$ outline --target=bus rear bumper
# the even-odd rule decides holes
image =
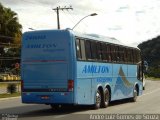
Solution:
[[[22,103],[29,103],[44,104],[74,104],[73,101],[74,103],[73,97],[73,93],[71,92],[52,92],[48,93],[44,92],[22,92]]]

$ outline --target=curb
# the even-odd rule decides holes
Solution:
[[[0,101],[9,100],[19,98],[21,98],[21,96],[17,96],[19,97],[12,97],[4,98],[0,98]]]

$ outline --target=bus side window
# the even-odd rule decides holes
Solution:
[[[76,51],[78,60],[81,60],[81,55],[80,44],[80,40],[78,39],[76,39]]]
[[[133,63],[133,54],[132,49],[128,49],[129,53],[129,62],[132,63]]]
[[[128,59],[127,54],[128,56],[127,52],[127,48],[125,48],[124,51],[124,62],[127,63],[128,61]]]
[[[117,46],[115,46],[115,52],[116,58],[116,62],[120,62],[119,49],[119,47]]]
[[[134,60],[135,55],[134,54],[134,49],[131,49],[132,55],[132,63],[134,64],[135,63]]]
[[[81,53],[82,60],[86,60],[85,45],[85,41],[84,40],[80,40]]]
[[[115,49],[115,45],[112,45],[111,50],[112,58],[112,62],[116,62],[116,54]]]
[[[124,62],[124,48],[123,47],[119,47],[119,50],[120,62]]]
[[[107,60],[107,56],[106,53],[107,55],[107,50],[106,45],[104,42],[102,45],[102,58],[105,62]]]
[[[111,49],[109,44],[107,44],[107,59],[110,63],[111,61]]]
[[[137,58],[136,50],[133,50],[134,58],[134,62],[136,65],[138,61]]]
[[[97,56],[98,60],[102,60],[102,47],[100,46],[102,46],[100,42],[97,42]]]
[[[127,62],[130,63],[131,62],[131,58],[130,49],[128,47],[127,52]]]
[[[91,45],[89,40],[86,40],[85,44],[86,56],[87,60],[91,60],[92,59],[91,50]]]
[[[128,57],[129,60],[129,62],[130,64],[132,60],[131,55],[131,50],[129,48],[128,51],[129,57],[128,55],[129,59]]]
[[[92,58],[93,60],[97,60],[98,56],[97,58],[97,46],[95,41],[92,41],[91,44],[91,48]]]
[[[143,71],[142,62],[139,62],[137,68],[137,79],[139,80],[143,80]]]
[[[140,51],[137,50],[137,53],[138,57],[137,55],[138,62],[142,60],[141,59]]]

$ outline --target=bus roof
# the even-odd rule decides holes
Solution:
[[[103,42],[105,42],[117,45],[128,47],[139,49],[140,48],[130,45],[128,45],[124,44],[115,38],[111,37],[108,37],[96,34],[86,34],[75,32],[72,33],[75,35],[75,36],[89,39],[96,40]]]
[[[36,32],[34,33],[39,32],[45,32],[49,31],[47,32],[56,31],[65,31],[63,32],[67,31],[71,33],[75,36],[88,39],[94,40],[98,41],[105,42],[117,45],[128,47],[139,49],[138,47],[133,46],[124,44],[118,40],[112,37],[108,37],[96,34],[89,34],[76,32],[69,28],[61,30],[43,30],[29,31],[25,33],[31,33]]]

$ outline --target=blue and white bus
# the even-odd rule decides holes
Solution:
[[[56,107],[60,105],[93,105],[97,109],[101,107],[107,107],[110,101],[118,100],[127,98],[131,98],[135,102],[137,97],[142,94],[142,89],[143,74],[140,55],[140,50],[137,48],[124,45],[114,38],[110,38],[92,34],[80,34],[76,33],[68,29],[63,30],[50,30],[34,31],[23,33],[22,48],[21,62],[22,92],[22,103],[31,103],[44,104],[51,105],[51,107]]]

